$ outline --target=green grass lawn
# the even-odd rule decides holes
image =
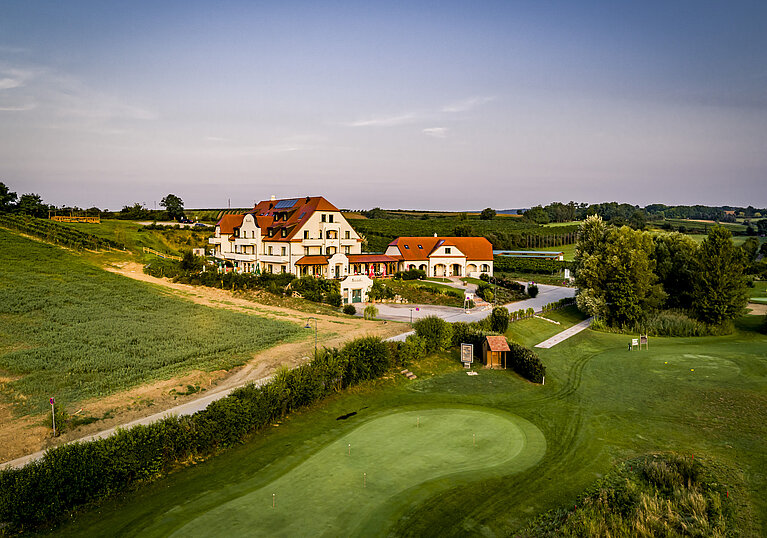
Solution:
[[[195,369],[206,370],[227,369],[242,363],[255,352],[288,339],[309,336],[297,324],[203,306],[171,296],[163,289],[104,271],[82,256],[58,247],[30,240],[0,229],[0,374],[11,380],[2,384],[1,396],[14,402],[19,413],[46,411],[49,397],[54,396],[66,407],[84,399],[106,395],[151,380],[168,378]]]
[[[767,281],[754,281],[754,288],[747,288],[749,295],[751,301],[758,302],[767,302]]]
[[[767,337],[754,331],[761,319],[750,315],[737,323],[737,333],[723,337],[681,338],[651,338],[649,350],[627,352],[624,335],[585,331],[548,350],[536,350],[548,368],[544,386],[530,384],[511,372],[477,369],[477,376],[468,376],[457,362],[457,351],[426,358],[409,368],[419,377],[411,382],[398,375],[358,387],[296,414],[231,451],[107,502],[55,531],[57,535],[163,535],[174,532],[214,533],[222,529],[269,535],[511,535],[543,511],[568,506],[590,485],[613,469],[617,462],[659,451],[672,451],[721,464],[729,493],[727,502],[737,507],[739,535],[760,537],[767,528],[767,455],[763,447],[767,428]],[[517,452],[513,429],[503,421],[506,416],[520,417],[542,432],[547,447],[543,458],[531,467],[515,466],[509,456]],[[474,463],[467,454],[468,425],[496,430],[486,441],[495,444]],[[416,444],[422,432],[413,429],[413,418],[434,413],[425,423],[455,413],[455,417],[426,444]],[[515,322],[508,333],[516,341],[533,340],[531,327]],[[565,310],[555,313],[564,324],[577,321],[575,313]],[[369,473],[369,489],[361,490],[361,472]],[[352,459],[345,459],[344,446],[352,442]],[[471,474],[450,475],[455,465]],[[276,493],[277,507],[271,512],[272,493]],[[295,493],[306,497],[303,502],[293,499]],[[519,428],[526,423],[510,418]],[[466,411],[497,413],[472,415]]]
[[[534,317],[524,319],[511,323],[506,333],[508,338],[527,347],[532,347],[541,342],[572,326],[587,318],[573,305],[562,309],[546,313],[542,317],[559,322],[559,325]]]
[[[409,302],[415,304],[432,304],[446,306],[462,307],[464,302],[462,289],[449,286],[436,282],[424,280],[384,280],[386,286],[391,288],[397,294],[404,298]]]
[[[576,244],[569,244],[555,247],[537,248],[532,248],[528,250],[558,252],[563,252],[565,261],[574,261],[575,250]]]

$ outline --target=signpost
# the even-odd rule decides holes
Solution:
[[[641,346],[644,344],[646,347],[646,349],[649,349],[649,340],[648,335],[640,335],[639,343],[640,349],[641,351]]]
[[[461,361],[466,369],[470,368],[473,361],[473,344],[469,344],[461,343]]]
[[[55,411],[54,406],[55,400],[52,396],[49,400],[51,406],[52,412],[52,416],[53,434],[54,438],[56,436],[55,415]]]

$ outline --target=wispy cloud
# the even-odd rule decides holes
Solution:
[[[33,103],[29,103],[22,105],[0,105],[0,111],[14,112],[18,112],[31,110],[37,107],[37,105]]]
[[[453,113],[464,112],[468,111],[492,101],[495,100],[495,96],[485,96],[483,97],[474,97],[448,104],[442,107],[442,112]]]
[[[447,133],[448,129],[443,127],[432,127],[430,128],[426,128],[422,130],[422,134],[436,138],[441,138],[443,139],[447,137]]]
[[[0,69],[0,90],[7,90],[24,86],[27,81],[34,76],[32,71],[17,69]]]
[[[353,127],[385,127],[396,126],[411,123],[417,120],[417,115],[413,113],[398,114],[400,115],[377,117],[346,123],[345,125]]]

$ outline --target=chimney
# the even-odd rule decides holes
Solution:
[[[270,201],[274,201],[276,200],[276,196],[275,195],[271,195],[270,197]]]

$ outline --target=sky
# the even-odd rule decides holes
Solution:
[[[116,209],[139,202],[152,209],[168,192],[181,196],[187,208],[246,207],[269,197],[321,195],[342,208],[506,209],[563,201],[767,206],[767,1],[545,1],[325,2],[193,1],[131,1],[0,1],[0,180],[18,193],[37,192],[47,203]]]

